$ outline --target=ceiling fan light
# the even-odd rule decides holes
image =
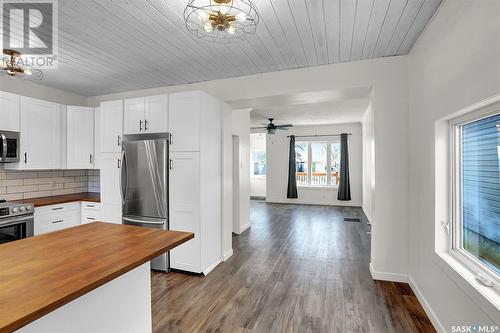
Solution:
[[[16,71],[10,68],[8,70],[7,68],[7,73],[10,75],[15,75],[16,73],[14,72]]]
[[[201,21],[202,22],[206,22],[209,18],[209,13],[207,11],[203,10],[199,10],[198,12],[197,10],[197,14],[199,18]]]
[[[29,76],[31,76],[33,74],[31,69],[29,68],[25,68],[27,69],[23,69],[23,73]]]
[[[213,30],[213,28],[210,22],[206,22],[204,25],[204,31],[208,32],[212,32]]]
[[[231,25],[227,30],[228,33],[232,35],[234,35],[236,31],[235,26],[233,25]]]

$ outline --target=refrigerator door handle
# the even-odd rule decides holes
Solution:
[[[119,175],[120,175],[119,181],[120,193],[121,198],[122,202],[122,206],[125,202],[126,194],[126,183],[125,186],[123,180],[125,179],[126,181],[126,176],[124,176],[124,173],[126,173],[125,151],[125,149],[122,150],[121,159],[122,163]]]
[[[123,220],[126,221],[134,223],[144,224],[157,225],[165,225],[166,221],[167,220],[162,220],[161,222],[157,221],[143,220],[135,219],[127,217],[123,217]]]

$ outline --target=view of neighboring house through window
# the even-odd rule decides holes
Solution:
[[[340,143],[337,141],[325,141],[321,142],[296,142],[295,148],[296,152],[296,177],[298,186],[329,186],[334,187],[338,186],[340,166]]]
[[[260,134],[251,134],[251,177],[266,177],[266,157],[265,138],[265,134],[258,133]]]
[[[454,167],[455,181],[453,239],[453,248],[458,254],[463,253],[464,258],[470,260],[472,266],[481,267],[494,276],[498,277],[500,273],[500,115],[499,113],[461,123],[455,125],[455,150],[456,154]]]

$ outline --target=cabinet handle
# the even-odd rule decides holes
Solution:
[[[117,145],[120,146],[121,142],[121,138],[119,134],[117,137]]]
[[[24,155],[24,163],[27,164],[27,152],[25,152]]]
[[[88,217],[85,219],[90,220],[94,220],[96,219],[92,217]]]
[[[61,210],[65,208],[63,207],[55,207],[57,208],[52,208],[53,211],[57,210]]]
[[[169,161],[169,169],[172,170],[173,170],[173,161],[171,158]]]
[[[148,130],[147,125],[147,120],[144,120],[144,130],[147,131]]]
[[[92,164],[92,154],[89,155],[90,164]]]
[[[173,137],[172,133],[169,133],[169,144],[172,145],[173,143]]]
[[[140,120],[140,125],[139,128],[141,132],[142,130],[142,120]]]
[[[121,160],[119,159],[117,159],[117,167],[120,168],[121,166]]]
[[[52,225],[53,224],[64,222],[64,219],[59,219],[61,220],[56,220],[52,221]]]
[[[86,207],[92,208],[96,207],[94,205],[88,204],[87,203]]]

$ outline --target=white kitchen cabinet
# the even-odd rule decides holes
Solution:
[[[186,137],[183,143],[183,135],[174,135],[174,146],[178,138],[183,149],[198,149],[198,151],[170,151],[171,165],[169,177],[169,214],[169,228],[173,230],[188,231],[195,233],[195,238],[170,251],[170,264],[172,268],[198,273],[208,274],[222,259],[222,180],[221,172],[222,150],[222,117],[223,103],[208,95],[198,92],[199,99],[204,106],[203,112],[191,113],[194,121],[203,124],[195,136],[199,138],[196,145]],[[179,117],[169,118],[170,125],[176,127],[174,123]],[[187,132],[192,131],[186,127]],[[193,116],[197,114],[197,118]]]
[[[0,130],[11,131],[20,132],[20,96],[15,94],[0,91]]]
[[[61,168],[61,128],[63,124],[61,122],[61,105],[59,104],[32,98],[22,96],[20,100],[20,130],[21,134],[20,145],[20,162],[14,163],[10,163],[3,165],[7,169],[56,169]]]
[[[172,230],[192,232],[195,234],[195,238],[185,243],[170,251],[170,266],[173,268],[197,273],[201,273],[201,251],[200,218],[200,197],[195,194],[200,193],[200,173],[199,152],[174,152],[170,154],[171,164],[169,189],[170,193],[169,211],[170,217],[169,229]]]
[[[45,233],[60,230],[81,224],[80,207],[80,203],[76,202],[63,204],[53,205],[35,208],[34,219],[34,235],[39,235]]]
[[[145,98],[145,133],[163,133],[168,132],[168,95],[158,95],[154,96],[149,96]]]
[[[94,108],[94,153],[93,168],[95,169],[99,169],[100,167],[100,155],[101,151],[100,144],[100,108]]]
[[[138,98],[132,98],[124,100],[124,134],[139,134],[144,132],[145,110],[145,97],[140,97]]]
[[[121,152],[121,148],[123,132],[123,103],[122,99],[117,101],[101,102],[99,111],[100,117],[100,153],[117,153]]]
[[[169,128],[168,132],[172,135],[171,140],[171,151],[199,151],[200,133],[200,113],[202,105],[202,100],[205,94],[199,91],[190,91],[186,92],[174,93],[169,95],[169,119],[168,117]]]
[[[72,169],[92,169],[94,161],[94,109],[89,107],[67,106],[67,168]]]
[[[153,96],[125,99],[124,102],[124,134],[135,134],[158,133],[163,133],[168,131],[168,95],[158,95]]]
[[[121,204],[119,205],[115,205],[101,204],[100,219],[100,221],[109,223],[122,224],[122,208]]]
[[[100,203],[83,201],[82,203],[81,201],[81,224],[85,224],[90,223],[97,221],[102,221],[101,216],[101,205]]]
[[[122,201],[119,183],[120,178],[121,166],[121,153],[101,153],[100,158],[100,187],[101,203],[104,205],[121,205]]]

